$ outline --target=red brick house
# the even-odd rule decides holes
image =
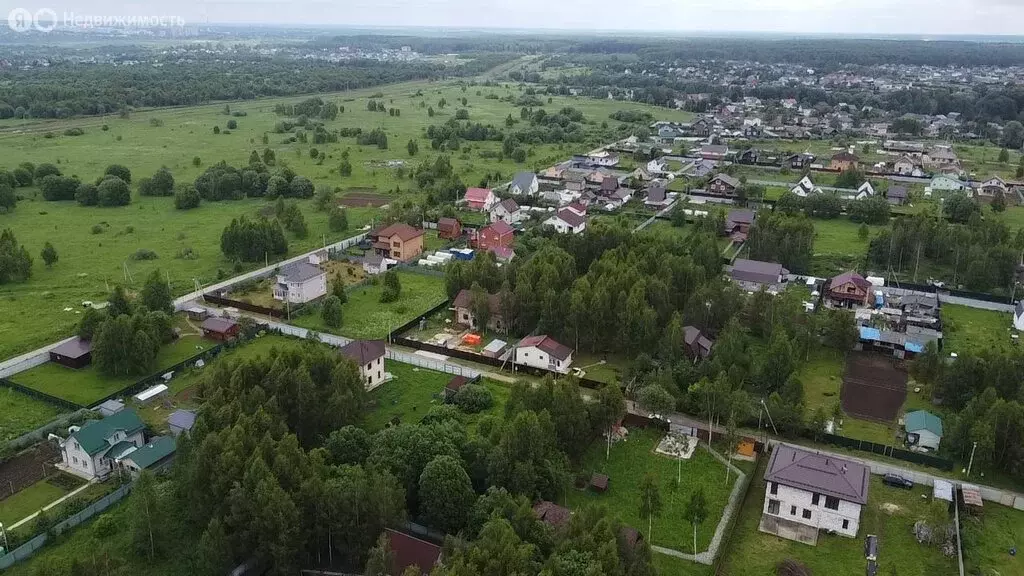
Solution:
[[[462,226],[459,220],[452,218],[443,217],[438,220],[438,234],[439,238],[450,240],[457,240],[462,234]]]
[[[509,225],[503,221],[499,220],[484,228],[479,231],[477,239],[477,247],[480,249],[489,250],[500,247],[505,248],[510,248],[514,240],[514,229]]]

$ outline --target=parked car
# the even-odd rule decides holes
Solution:
[[[912,489],[915,483],[911,480],[895,474],[885,474],[882,479],[883,483],[889,486],[907,489]]]

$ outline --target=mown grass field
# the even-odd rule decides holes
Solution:
[[[879,574],[895,573],[901,576],[932,576],[956,573],[956,560],[944,557],[938,548],[919,544],[912,531],[913,523],[924,516],[931,491],[929,487],[919,486],[910,491],[883,486],[878,476],[872,476],[869,491],[868,504],[862,509],[858,537],[850,538],[820,533],[816,547],[759,532],[758,526],[762,514],[765,490],[763,464],[755,472],[724,560],[723,569],[718,573],[724,576],[767,576],[776,574],[776,566],[783,560],[794,559],[806,565],[812,574],[827,574],[833,576],[862,576],[865,572],[864,535],[873,534],[879,536]]]
[[[85,406],[90,406],[98,400],[130,385],[145,375],[112,378],[101,375],[93,364],[80,369],[72,369],[53,362],[48,362],[39,366],[15,375],[12,380],[22,385]],[[161,348],[157,355],[156,366],[154,373],[183,361],[216,344],[215,342],[194,335],[184,336]]]
[[[282,143],[287,135],[274,133],[276,103],[298,103],[309,96],[232,103],[230,109],[247,113],[230,134],[213,134],[214,126],[224,129],[230,117],[223,114],[224,104],[134,111],[128,119],[113,116],[30,123],[0,122],[0,146],[5,150],[1,168],[13,168],[22,162],[53,163],[66,172],[90,181],[100,176],[107,165],[117,162],[131,168],[135,182],[166,165],[179,182],[191,182],[208,166],[222,160],[236,166],[246,164],[251,150],[275,149],[278,161],[315,182],[340,188],[372,188],[382,193],[408,194],[416,185],[408,176],[419,162],[435,156],[424,136],[426,127],[452,119],[465,96],[471,121],[503,127],[509,113],[518,120],[519,108],[486,95],[519,97],[520,86],[461,86],[455,83],[412,82],[322,96],[346,108],[335,120],[325,122],[326,129],[354,128],[386,130],[390,149],[356,145],[354,137],[331,144]],[[12,214],[0,215],[0,229],[11,228],[37,260],[28,283],[4,285],[4,312],[0,319],[0,359],[16,355],[69,334],[78,317],[64,308],[77,308],[83,300],[101,300],[114,283],[125,282],[125,266],[134,278],[126,283],[138,289],[148,273],[157,267],[168,274],[176,294],[192,291],[195,279],[204,284],[217,279],[219,269],[232,276],[231,264],[220,255],[219,236],[232,217],[253,215],[270,202],[261,200],[209,203],[188,212],[175,211],[171,198],[134,198],[131,206],[115,208],[83,208],[72,202],[54,203],[36,199],[39,190],[28,188],[17,191],[26,198]],[[477,185],[485,174],[497,172],[508,179],[515,171],[541,168],[600,143],[597,134],[585,143],[533,146],[525,164],[480,157],[482,152],[500,151],[501,142],[466,142],[467,150],[451,154],[453,167],[467,185]],[[688,120],[692,114],[633,103],[557,96],[543,105],[550,113],[570,105],[585,113],[589,129],[595,132],[617,110],[644,110],[663,120]],[[306,239],[289,238],[292,254],[352,235],[356,229],[379,215],[378,209],[349,209],[350,230],[331,234],[324,214],[315,212],[310,201],[300,201],[310,231]],[[45,241],[53,242],[61,258],[49,271],[38,256]],[[402,111],[400,117],[367,110],[368,97],[379,94],[377,101]],[[134,262],[129,256],[142,247],[158,252],[158,261]],[[350,177],[339,177],[337,168],[346,149],[354,170]],[[192,248],[199,256],[193,260],[174,258],[182,248]],[[405,146],[410,139],[419,142],[419,155],[410,158]],[[61,135],[67,127],[81,127],[85,133],[77,138]],[[313,147],[327,154],[321,166],[308,154]],[[405,161],[404,174],[384,164],[392,160]],[[105,225],[103,234],[91,235],[92,226]],[[435,108],[435,117],[428,117],[427,107]],[[443,97],[449,104],[442,109],[438,104]],[[192,165],[198,155],[201,166]]]
[[[327,327],[318,311],[292,318],[292,324],[322,332],[332,333],[356,339],[383,339],[392,331],[423,314],[446,298],[443,277],[407,272],[399,272],[401,291],[398,301],[387,303],[379,302],[383,284],[379,281],[352,289],[348,293],[348,301],[344,304],[342,325],[337,328]]]
[[[35,399],[12,389],[0,388],[0,442],[5,443],[19,436],[46,424],[54,419],[64,411],[46,402]]]
[[[681,489],[673,491],[678,469],[678,460],[652,452],[663,435],[657,430],[633,428],[626,441],[611,446],[610,457],[606,461],[606,444],[602,441],[595,442],[584,456],[581,466],[583,473],[601,472],[609,476],[609,489],[603,494],[567,487],[566,504],[571,508],[593,505],[604,506],[624,523],[642,532],[649,543],[693,554],[693,527],[685,518],[685,508],[691,494],[699,488],[703,489],[708,505],[708,517],[697,528],[697,552],[706,550],[720,519],[737,475],[730,474],[730,482],[726,485],[726,468],[703,448],[698,448],[691,459],[681,462]],[[656,477],[663,506],[660,517],[654,519],[651,535],[647,529],[648,521],[639,517],[640,495],[640,483],[649,471]]]
[[[941,310],[943,325],[943,350],[945,354],[956,353],[961,354],[970,352],[979,353],[986,351],[1001,351],[1008,352],[1015,349],[1017,345],[1010,335],[1018,333],[1013,327],[1012,315],[1009,313],[985,310],[950,304],[943,304]]]
[[[44,479],[0,501],[0,523],[9,526],[38,511],[64,495],[68,492]]]

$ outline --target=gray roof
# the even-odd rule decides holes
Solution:
[[[167,419],[167,423],[172,426],[185,430],[190,430],[196,421],[197,416],[195,412],[188,410],[179,409],[172,413]]]
[[[784,276],[788,275],[788,270],[784,269],[781,264],[745,259],[736,259],[730,272],[730,277],[734,280],[738,281],[753,282],[761,284],[777,284],[780,280],[780,276]]]
[[[908,196],[908,191],[907,187],[899,185],[889,186],[887,193],[887,198],[893,198],[906,199]]]
[[[757,216],[753,210],[745,209],[734,209],[729,211],[726,220],[726,228],[729,232],[735,224],[752,224]]]
[[[652,202],[663,202],[666,198],[666,189],[664,185],[659,183],[660,184],[653,184],[648,188],[647,199]]]
[[[511,183],[510,187],[517,187],[521,189],[528,189],[531,185],[536,176],[533,172],[518,172],[515,176]]]
[[[835,497],[848,501],[864,505],[867,501],[870,473],[864,465],[825,454],[809,452],[789,445],[780,444],[774,449],[765,474],[765,482],[772,482],[799,489]]]
[[[309,263],[300,261],[289,265],[279,271],[279,275],[284,276],[287,282],[296,283],[302,283],[326,273],[322,269]]]
[[[574,228],[586,223],[586,216],[581,216],[570,210],[566,209],[561,209],[556,213],[556,217],[568,224]]]
[[[69,341],[61,344],[50,351],[54,354],[71,358],[80,358],[91,352],[91,342],[75,337]]]
[[[369,341],[361,340],[354,340],[338,350],[342,355],[355,361],[359,364],[367,364],[385,355],[385,343],[380,340],[373,340]]]
[[[724,173],[720,173],[715,176],[712,180],[712,182],[717,180],[721,181],[734,188],[738,188],[742,183],[736,178]]]
[[[373,267],[379,267],[383,262],[384,258],[381,254],[374,253],[363,257],[363,262]]]

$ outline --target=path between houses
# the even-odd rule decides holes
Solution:
[[[90,481],[69,493],[43,507],[42,510],[47,511],[80,493],[85,490],[94,483]],[[38,511],[6,528],[8,532],[12,531],[22,525],[30,521],[36,517],[39,513]]]

